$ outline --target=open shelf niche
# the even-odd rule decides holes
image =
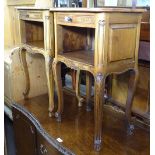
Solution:
[[[30,21],[24,20],[22,21],[24,25],[25,26],[21,29],[25,29],[21,31],[24,31],[24,33],[22,33],[22,43],[26,43],[27,45],[31,45],[30,46],[44,49],[44,27],[43,22],[37,21]]]
[[[88,28],[72,26],[57,25],[57,35],[58,33],[57,42],[57,48],[58,55],[60,55],[70,59],[91,65],[94,65],[94,45],[95,33],[95,29],[93,28]]]

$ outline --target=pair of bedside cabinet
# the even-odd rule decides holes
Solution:
[[[26,60],[26,52],[29,52],[33,54],[38,53],[43,54],[45,58],[46,72],[48,89],[49,99],[49,113],[51,116],[54,108],[54,79],[58,97],[58,108],[55,114],[57,121],[61,121],[61,117],[63,110],[63,98],[61,74],[61,63],[63,63],[70,68],[76,70],[76,94],[80,102],[81,99],[79,93],[79,81],[80,71],[86,71],[87,75],[87,91],[86,95],[87,109],[90,108],[91,85],[92,85],[90,74],[92,74],[94,78],[94,88],[95,86],[94,95],[94,147],[98,152],[101,148],[103,105],[105,102],[105,82],[107,77],[112,74],[119,74],[130,70],[131,75],[126,105],[126,116],[128,128],[131,134],[132,127],[131,122],[131,112],[132,102],[138,78],[138,53],[139,41],[140,27],[143,9],[122,8],[90,8],[92,9],[84,8],[79,9],[65,8],[53,8],[49,9],[24,7],[19,7],[19,17],[20,34],[20,43],[19,48],[21,60],[26,79],[26,89],[23,96],[27,99],[30,88],[29,75]]]

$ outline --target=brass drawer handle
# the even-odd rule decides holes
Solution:
[[[68,16],[65,16],[64,19],[66,22],[72,22],[72,18]]]
[[[41,154],[44,154],[42,155],[47,154],[47,150],[43,144],[41,144],[40,147]]]

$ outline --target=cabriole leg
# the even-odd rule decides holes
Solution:
[[[103,114],[103,105],[105,101],[104,94],[103,96],[105,85],[105,78],[106,78],[103,74],[99,73],[95,76],[95,95],[94,112],[95,125],[95,129],[94,146],[95,150],[98,151],[101,149],[102,135],[102,122],[103,116],[102,118]]]
[[[113,75],[112,74],[110,75],[106,78],[106,86],[105,91],[106,89],[105,96],[106,100],[107,99],[112,97],[112,85]]]
[[[56,61],[55,59],[53,62],[53,69],[55,82],[58,98],[58,109],[56,113],[55,112],[55,116],[58,122],[61,122],[61,116],[63,109],[63,95],[62,86],[61,71],[61,63]]]
[[[81,107],[82,105],[83,99],[80,95],[80,81],[81,83],[80,76],[80,70],[77,70],[76,73],[76,96],[78,100],[78,107]]]
[[[22,65],[22,68],[24,72],[25,77],[25,81],[26,87],[24,92],[23,93],[24,99],[28,99],[28,97],[30,89],[30,81],[28,68],[26,60],[26,50],[24,49],[20,49],[19,52],[20,61]]]
[[[139,69],[135,69],[131,72],[130,77],[128,88],[128,92],[126,106],[126,113],[125,111],[127,122],[127,132],[130,136],[131,135],[134,128],[134,127],[131,123],[131,113],[133,101],[134,95],[136,88],[138,80],[139,75],[138,70]]]
[[[71,70],[72,83],[72,89],[75,90],[76,86],[76,70]]]
[[[91,97],[92,83],[92,78],[90,73],[88,72],[86,72],[86,109],[87,111],[91,111],[92,107],[91,102]]]
[[[49,110],[48,108],[49,112],[49,117],[52,117],[53,116],[54,104],[54,81],[52,67],[53,58],[51,56],[47,55],[45,55],[45,66],[46,70],[47,84],[48,88],[49,102]]]

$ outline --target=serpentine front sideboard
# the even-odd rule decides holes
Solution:
[[[49,98],[49,116],[52,116],[52,114],[54,107],[54,85],[52,67],[52,63],[54,55],[54,30],[53,25],[54,27],[53,18],[53,13],[48,11],[50,10],[47,8],[26,7],[25,7],[17,7],[18,11],[19,33],[20,38],[19,45],[19,51],[23,69],[26,79],[26,88],[24,94],[23,92],[24,98],[28,98],[28,96],[30,89],[30,82],[28,68],[26,60],[26,52],[33,54],[41,54],[44,56],[45,60],[45,66],[46,70],[47,82]]]
[[[54,14],[55,36],[55,57],[53,63],[53,68],[55,80],[58,96],[58,109],[55,115],[58,121],[61,121],[61,117],[63,110],[63,99],[61,79],[61,63],[65,64],[69,67],[73,69],[77,70],[77,76],[79,76],[80,69],[81,70],[87,71],[93,74],[95,80],[94,84],[95,88],[94,115],[95,124],[94,135],[94,147],[98,152],[101,148],[103,105],[105,102],[104,94],[105,82],[108,75],[113,74],[117,74],[125,72],[130,70],[132,74],[131,75],[131,79],[129,83],[129,87],[126,105],[126,113],[127,125],[130,134],[133,128],[131,124],[131,110],[133,97],[137,82],[138,76],[138,53],[139,41],[140,27],[143,9],[121,8],[94,8],[90,9],[84,8],[80,9],[68,8],[56,8],[54,9],[50,9]]]

